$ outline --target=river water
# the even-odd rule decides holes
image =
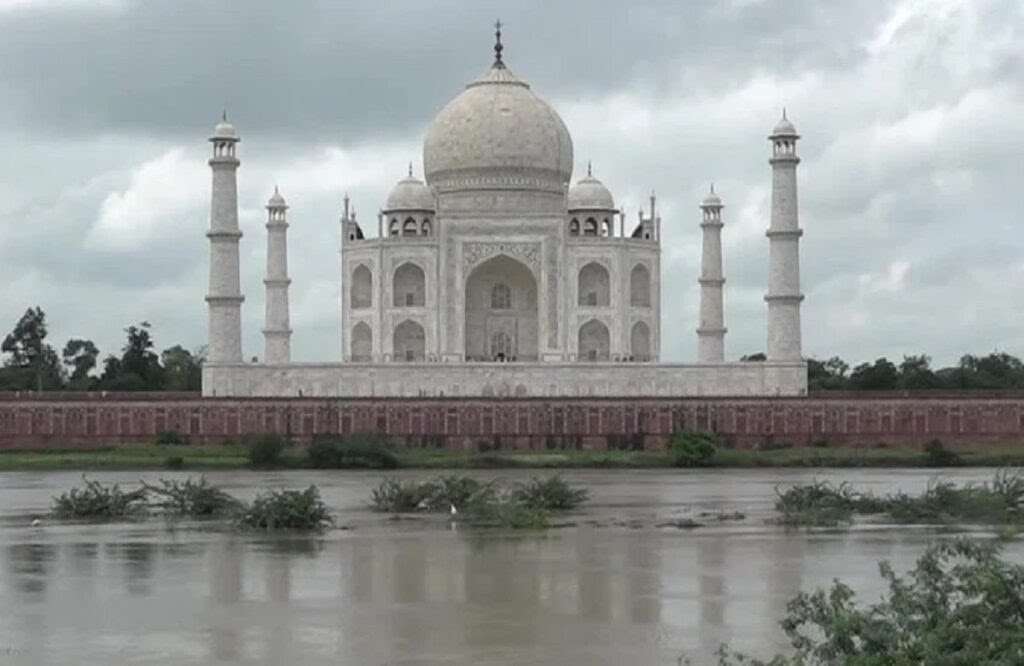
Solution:
[[[206,523],[156,520],[101,525],[60,523],[44,518],[53,496],[81,483],[78,472],[0,473],[0,664],[179,664],[524,665],[675,664],[684,653],[696,664],[715,663],[711,655],[722,642],[765,655],[786,647],[778,622],[790,597],[841,578],[873,602],[883,590],[876,563],[889,559],[899,571],[910,567],[928,543],[952,532],[935,528],[862,524],[851,529],[791,531],[769,524],[776,486],[827,478],[878,492],[922,490],[937,473],[928,470],[810,471],[781,470],[645,471],[567,471],[564,476],[591,489],[591,502],[565,526],[538,533],[466,528],[444,516],[396,521],[368,509],[369,492],[382,476],[365,472],[230,472],[206,474],[209,480],[246,499],[267,488],[300,488],[315,482],[343,527],[315,537],[250,535]],[[185,474],[95,472],[90,479],[128,484]],[[941,476],[959,482],[989,480],[995,470],[961,470]],[[707,524],[690,531],[657,525],[686,516]],[[522,479],[534,472],[475,472],[480,478]],[[743,512],[744,520],[720,522],[701,512]],[[424,472],[402,472],[401,478],[426,477]]]

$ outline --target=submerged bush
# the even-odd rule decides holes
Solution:
[[[120,519],[132,517],[145,513],[146,509],[147,490],[145,488],[129,491],[122,490],[118,484],[105,486],[96,481],[89,480],[83,475],[84,487],[76,487],[54,499],[53,516],[62,519]]]
[[[218,487],[208,484],[203,476],[196,482],[190,477],[182,481],[160,479],[157,486],[143,482],[143,487],[149,494],[157,498],[151,505],[167,513],[175,515],[201,518],[226,516],[239,509],[243,506],[241,502]]]
[[[388,442],[387,438],[372,434],[360,434],[339,438],[317,438],[307,448],[307,460],[310,467],[321,469],[369,468],[374,469],[393,469],[398,467],[398,458],[387,446]]]
[[[850,522],[855,514],[874,514],[883,513],[893,520],[902,523],[937,523],[959,521],[967,521],[991,524],[1018,524],[1024,521],[1024,477],[1016,473],[998,472],[991,483],[957,485],[947,481],[933,481],[921,495],[909,495],[902,492],[882,497],[855,492],[845,483],[837,486],[824,482],[795,486],[777,494],[776,508],[782,515],[778,522],[790,525],[834,525],[844,522]]]
[[[384,478],[372,492],[371,500],[375,510],[397,513],[404,513],[427,509],[427,500],[434,491],[433,483],[427,482],[411,482],[403,483],[393,478]]]
[[[715,454],[717,449],[715,437],[707,433],[687,431],[675,434],[672,441],[671,452],[673,464],[678,467],[695,467],[708,465]]]
[[[501,527],[513,529],[542,529],[549,526],[549,512],[543,508],[508,499],[495,499],[477,498],[470,502],[466,509],[464,518],[472,525],[478,527]]]
[[[546,511],[573,510],[588,500],[589,491],[583,488],[574,488],[559,475],[544,479],[534,478],[527,482],[516,484],[511,493],[511,500],[529,507]]]
[[[275,467],[281,464],[281,457],[287,443],[283,436],[273,433],[252,436],[246,439],[247,454],[251,463],[254,467],[263,468]]]
[[[838,580],[830,589],[801,594],[789,602],[782,626],[796,654],[791,657],[777,656],[767,662],[723,649],[719,650],[719,666],[810,666],[839,664],[855,666],[930,664],[969,665],[1024,664],[1024,566],[1001,559],[999,544],[958,540],[932,545],[919,559],[909,576],[897,576],[886,562],[879,567],[889,589],[879,603],[865,607],[857,605],[855,591]]]
[[[329,526],[334,522],[326,505],[321,498],[318,489],[314,484],[302,491],[286,490],[273,491],[261,494],[248,506],[241,511],[238,518],[239,525],[252,529],[275,530],[321,530]]]

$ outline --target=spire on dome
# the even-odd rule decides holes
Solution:
[[[495,59],[493,67],[498,68],[504,68],[505,66],[502,60],[502,56],[503,46],[501,42],[501,30],[502,24],[499,18],[495,24],[495,35],[496,39],[494,47],[495,55]]]
[[[588,177],[592,177],[592,161],[588,159],[587,175]]]
[[[408,177],[411,178],[413,177],[413,165],[411,161],[410,161],[408,165]]]

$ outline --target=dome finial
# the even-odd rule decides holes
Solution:
[[[787,107],[783,106],[782,111],[782,119],[785,120],[787,119],[787,115],[786,108]]]
[[[411,178],[413,177],[413,165],[411,161],[410,161],[408,165],[408,177]]]
[[[588,159],[587,175],[588,177],[592,177],[592,161]]]
[[[501,42],[501,30],[502,24],[499,18],[495,24],[495,35],[496,39],[494,47],[495,55],[495,61],[493,67],[504,68],[504,64],[502,60],[502,56],[503,46]]]
[[[710,193],[713,194],[715,193],[714,184],[713,180],[710,184]]]

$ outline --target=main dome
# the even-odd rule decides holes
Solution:
[[[571,177],[573,161],[572,141],[568,129],[557,113],[505,67],[500,58],[500,50],[496,46],[498,57],[483,78],[470,84],[437,115],[428,129],[424,145],[425,178],[428,184],[440,192],[505,189],[530,190],[562,194]]]

